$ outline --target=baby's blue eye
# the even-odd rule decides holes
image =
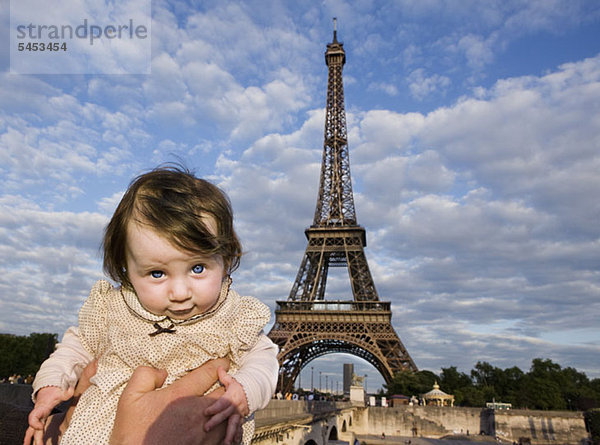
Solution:
[[[196,265],[192,268],[192,272],[196,274],[199,274],[203,272],[205,268],[204,267],[203,265],[199,264],[197,265]]]
[[[153,271],[151,272],[151,276],[154,278],[162,278],[164,275],[165,274],[161,271],[160,271],[156,270],[158,271]]]

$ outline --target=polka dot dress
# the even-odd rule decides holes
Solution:
[[[243,297],[229,289],[230,280],[223,282],[220,297],[212,310],[188,320],[172,320],[163,316],[157,316],[143,309],[134,292],[114,287],[107,281],[98,281],[92,289],[79,314],[79,329],[81,341],[85,348],[96,357],[100,357],[97,374],[92,378],[93,385],[81,396],[68,429],[61,440],[61,445],[108,444],[114,421],[118,399],[136,367],[143,365],[167,370],[168,375],[165,386],[208,361],[215,358],[227,357],[231,360],[230,373],[238,369],[241,357],[256,344],[260,333],[270,318],[270,309],[253,297]],[[250,443],[254,426],[250,421],[244,425],[244,443]]]

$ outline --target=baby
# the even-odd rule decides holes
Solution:
[[[97,281],[79,313],[79,325],[68,329],[56,350],[42,365],[33,384],[35,406],[30,415],[25,444],[40,443],[46,419],[57,404],[70,398],[83,368],[94,359],[98,359],[97,372],[91,380],[92,385],[81,395],[67,429],[61,439],[61,445],[78,444],[105,444],[109,442],[119,397],[134,370],[141,364],[168,371],[167,385],[211,359],[225,357],[230,360],[229,374],[220,368],[219,381],[227,389],[210,414],[229,415],[226,442],[230,444],[243,417],[243,444],[249,444],[255,427],[248,416],[266,406],[274,391],[278,376],[277,348],[264,334],[263,329],[270,317],[270,310],[255,298],[239,296],[231,287],[230,273],[239,265],[241,246],[233,228],[233,214],[228,198],[219,188],[179,167],[163,167],[142,175],[133,181],[120,202],[105,231],[103,242],[105,272],[120,286],[115,287],[106,281]]]

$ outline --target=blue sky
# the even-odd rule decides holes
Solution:
[[[98,251],[103,228],[131,178],[163,162],[181,160],[230,194],[246,254],[233,279],[238,292],[259,297],[274,310],[276,300],[287,298],[306,245],[303,230],[311,224],[316,202],[322,146],[327,71],[323,55],[332,34],[332,17],[337,17],[339,40],[343,41],[347,57],[344,76],[352,176],[358,220],[367,230],[367,258],[381,298],[392,302],[394,327],[419,368],[436,372],[451,365],[467,373],[480,359],[502,368],[517,366],[526,371],[535,357],[545,357],[600,378],[600,200],[600,5],[595,1],[564,0],[524,1],[417,0],[413,1],[299,1],[152,1],[151,74],[22,75],[11,73],[7,46],[1,49],[0,110],[0,333],[62,332],[76,322],[77,312],[95,280],[102,277]],[[367,374],[370,391],[382,384],[376,370],[359,359],[329,355],[314,361],[303,373],[303,385],[310,381],[310,366],[341,382],[341,361],[354,361],[356,373]],[[348,295],[347,277],[334,274],[327,284],[330,297]],[[90,1],[61,1],[52,14],[60,19]],[[3,35],[9,36],[9,2],[0,1]],[[96,68],[109,63],[98,56]]]

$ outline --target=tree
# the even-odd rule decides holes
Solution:
[[[488,400],[484,390],[473,386],[468,387],[463,388],[455,394],[455,397],[461,399],[460,406],[480,407],[484,407]]]
[[[567,409],[568,403],[563,391],[567,388],[572,387],[568,373],[564,373],[560,365],[553,362],[549,359],[537,358],[533,360],[529,373],[523,378],[518,398],[520,406],[534,409],[549,410],[562,410]]]
[[[472,386],[472,380],[467,374],[457,371],[457,367],[453,366],[448,368],[442,368],[442,371],[440,375],[440,386],[442,390],[448,393],[453,394],[458,390],[462,388],[468,387]]]
[[[600,407],[600,379],[589,380],[585,374],[571,367],[563,368],[549,359],[534,358],[529,372],[525,373],[516,366],[502,370],[486,362],[477,362],[470,375],[457,371],[456,367],[443,368],[439,378],[431,371],[422,371],[415,373],[408,371],[403,371],[395,375],[393,381],[387,387],[387,394],[419,395],[429,391],[437,379],[442,390],[455,396],[455,405],[462,406],[484,407],[486,402],[496,401],[511,403],[514,408],[524,408],[548,410],[578,410],[582,411]]]
[[[471,390],[473,387],[473,383],[468,374],[457,371],[457,367],[453,366],[448,368],[442,368],[442,371],[440,375],[440,388],[446,393],[454,395],[455,399],[455,406],[461,406],[465,405],[465,397],[472,395]]]
[[[400,394],[408,396],[422,394],[431,390],[435,382],[439,380],[438,376],[432,372],[426,370],[415,372],[408,370],[402,370],[394,375],[392,382],[384,385],[387,395],[390,396],[396,394]]]
[[[550,379],[529,374],[523,379],[523,384],[519,393],[517,404],[521,407],[530,409],[549,410],[562,410],[567,408],[566,404],[561,394],[560,388],[556,382]]]
[[[31,375],[35,375],[41,364],[49,355],[53,351],[57,341],[57,334],[41,333],[33,333],[28,336],[18,336],[10,334],[0,334],[0,376],[6,377],[15,374],[19,374],[23,376]]]
[[[486,362],[479,362],[479,360],[475,366],[475,369],[471,371],[471,377],[475,385],[480,387],[487,386],[493,386],[495,378],[495,370],[498,368],[495,368],[490,364]]]
[[[409,370],[401,370],[394,375],[393,380],[389,383],[384,384],[385,390],[388,396],[395,395],[393,394],[411,395],[415,394],[414,388],[416,387],[416,378],[415,373]]]
[[[516,406],[523,379],[525,375],[522,370],[515,366],[511,368],[506,369],[499,374],[498,384],[494,387],[499,401],[510,403]]]

